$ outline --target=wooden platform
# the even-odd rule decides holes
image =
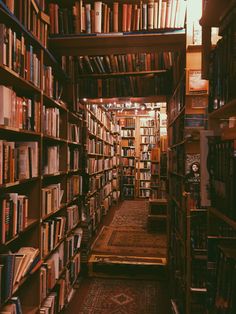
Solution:
[[[130,277],[138,279],[153,279],[162,280],[166,279],[167,273],[167,260],[165,257],[161,258],[149,258],[145,257],[125,256],[103,255],[97,255],[95,254],[90,257],[88,264],[88,273],[90,277],[103,277],[108,278],[112,277],[119,278],[130,278]]]

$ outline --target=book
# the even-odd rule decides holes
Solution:
[[[206,127],[207,119],[206,115],[204,114],[186,114],[185,117],[185,127],[195,128],[200,127]]]
[[[101,33],[102,31],[102,2],[100,1],[95,1],[94,3],[95,25],[95,33]]]
[[[151,31],[154,27],[154,0],[149,0],[148,3],[148,27],[149,31],[151,28]]]
[[[31,265],[39,256],[39,249],[38,249],[31,247],[22,247],[18,250],[17,254],[23,255],[23,260],[21,265],[20,270],[18,274],[18,279],[19,281],[21,277],[22,278],[27,275],[27,274],[30,269]]]
[[[2,278],[2,301],[6,301],[7,299],[11,297],[13,289],[14,270],[15,260],[15,255],[13,254],[1,254],[0,257],[0,264],[3,265]]]
[[[119,30],[119,4],[118,2],[114,2],[113,5],[113,32],[118,32]]]

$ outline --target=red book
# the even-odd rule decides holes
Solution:
[[[125,32],[127,31],[127,4],[123,4],[122,9],[122,31]]]

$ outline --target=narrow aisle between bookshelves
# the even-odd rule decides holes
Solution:
[[[148,226],[148,210],[147,201],[143,200],[126,200],[113,212],[113,217],[108,217],[101,229],[92,246],[91,254],[89,259],[88,274],[90,278],[85,278],[77,290],[68,308],[66,313],[113,313],[114,309],[121,311],[125,310],[125,313],[149,313],[164,314],[168,313],[168,304],[167,287],[168,283],[165,275],[166,253],[166,235],[162,229],[150,230]],[[108,215],[112,215],[111,211]]]

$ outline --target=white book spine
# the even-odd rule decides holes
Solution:
[[[159,0],[158,3],[158,29],[161,28],[161,21],[162,7],[162,0]]]
[[[154,0],[149,0],[148,5],[148,29],[151,30],[154,28]]]
[[[100,1],[95,1],[94,5],[95,19],[95,33],[101,33],[101,28],[102,22],[101,24],[102,18],[102,2]]]
[[[158,25],[158,2],[154,2],[154,29],[157,29]]]

